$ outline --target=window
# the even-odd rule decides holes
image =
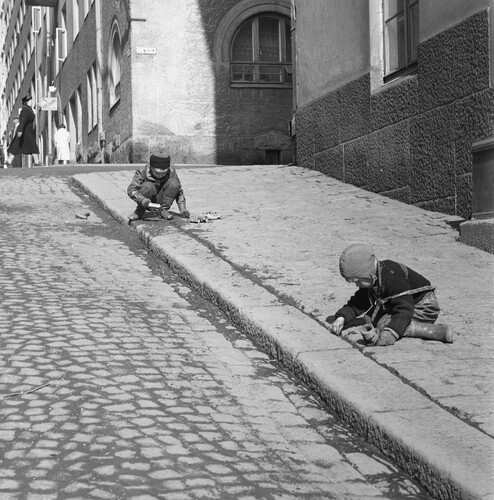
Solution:
[[[57,61],[64,61],[66,57],[67,53],[67,49],[66,32],[63,28],[56,28],[56,57]]]
[[[80,20],[79,11],[80,7],[79,4],[79,0],[74,0],[72,7],[72,11],[73,31],[73,39],[75,40],[79,32],[80,26]]]
[[[39,7],[32,7],[32,32],[38,35],[41,29],[41,8]]]
[[[414,67],[417,59],[419,12],[419,0],[384,0],[384,37],[385,59],[385,78],[398,72],[409,70]]]
[[[96,72],[95,68],[96,64],[94,62],[87,75],[87,106],[88,132],[91,132],[97,123],[97,101],[98,97],[97,95]]]
[[[110,47],[109,68],[109,77],[110,108],[119,101],[120,97],[121,64],[121,44],[118,26],[115,22],[113,27]]]
[[[62,9],[59,14],[58,21],[58,27],[55,31],[55,43],[56,73],[58,73],[64,61],[67,56],[67,49],[68,51],[67,42],[66,15],[66,4],[64,4]]]
[[[81,87],[80,85],[77,89],[76,94],[76,99],[77,121],[77,134],[76,132],[77,139],[77,143],[81,143],[82,141],[82,116],[83,112],[82,107],[82,92]]]
[[[270,85],[279,84],[291,86],[292,82],[292,65],[290,20],[282,16],[267,14],[250,18],[241,25],[233,38],[231,50],[231,84],[253,84]]]
[[[81,94],[81,89],[80,85],[72,95],[69,101],[68,112],[68,129],[70,133],[70,141],[76,152],[76,157],[82,142],[82,117]],[[75,161],[78,161],[77,156]]]
[[[281,162],[281,150],[265,150],[265,164],[270,165],[280,164]]]
[[[90,70],[87,75],[86,81],[87,89],[87,101],[86,105],[87,115],[86,113],[88,124],[88,133],[92,131],[93,125],[93,117],[92,113],[93,109],[92,104],[93,97],[92,90],[92,76]]]

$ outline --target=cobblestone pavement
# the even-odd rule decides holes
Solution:
[[[182,229],[211,248],[227,261],[242,269],[251,279],[324,324],[327,316],[333,314],[355,291],[355,286],[347,283],[339,276],[338,257],[348,244],[363,242],[373,245],[379,258],[397,260],[425,275],[435,285],[442,312],[439,321],[451,324],[458,335],[453,345],[411,339],[400,341],[390,348],[365,348],[366,354],[454,414],[490,436],[494,437],[494,255],[456,241],[458,234],[453,227],[458,218],[422,210],[340,182],[317,172],[296,167],[272,166],[230,166],[206,168],[182,168],[179,172],[191,212],[215,211],[223,219],[207,224],[185,224],[178,220]],[[101,173],[101,179],[121,188],[123,196],[132,174],[128,172]],[[352,342],[361,343],[360,335],[348,329],[343,336]]]
[[[1,500],[98,499],[131,498],[142,500],[157,498],[176,499],[200,498],[271,499],[310,498],[428,498],[425,493],[379,454],[349,432],[318,400],[231,326],[170,273],[154,273],[147,252],[114,236],[103,214],[69,189],[66,178],[32,176],[21,180],[12,176],[0,178],[0,291],[0,496]],[[88,220],[74,217],[89,211]]]

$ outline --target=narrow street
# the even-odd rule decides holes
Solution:
[[[427,494],[381,455],[349,430],[308,390],[226,321],[221,312],[200,298],[147,251],[130,228],[119,225],[86,196],[71,187],[68,176],[37,175],[35,171],[0,176],[0,293],[0,499],[160,499],[219,498],[230,499],[355,498],[428,499]]]

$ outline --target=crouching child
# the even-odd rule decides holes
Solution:
[[[347,282],[354,283],[358,289],[348,302],[331,317],[327,318],[331,332],[339,336],[344,327],[359,317],[364,316],[367,322],[360,330],[367,345],[387,346],[392,345],[401,338],[418,338],[426,340],[435,340],[447,343],[453,343],[453,333],[450,325],[434,324],[439,315],[440,310],[436,295],[430,281],[415,271],[400,263],[389,260],[378,261],[371,246],[361,244],[349,245],[342,253],[339,262],[340,273]]]
[[[143,170],[137,170],[127,190],[128,196],[138,204],[134,212],[128,216],[129,223],[141,219],[144,215],[146,210],[150,208],[150,204],[159,204],[159,216],[165,220],[170,220],[174,218],[169,212],[169,210],[175,200],[182,217],[187,218],[191,215],[186,207],[186,200],[180,180],[175,169],[170,166],[170,156],[151,155],[149,162]]]

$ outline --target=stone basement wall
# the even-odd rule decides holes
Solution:
[[[494,130],[494,91],[489,85],[489,24],[487,10],[476,14],[463,22],[419,45],[417,74],[397,81],[372,94],[370,86],[370,76],[366,75],[320,98],[296,112],[297,138],[297,164],[302,167],[314,169],[340,180],[421,208],[469,218],[472,208],[472,143],[492,137]]]

